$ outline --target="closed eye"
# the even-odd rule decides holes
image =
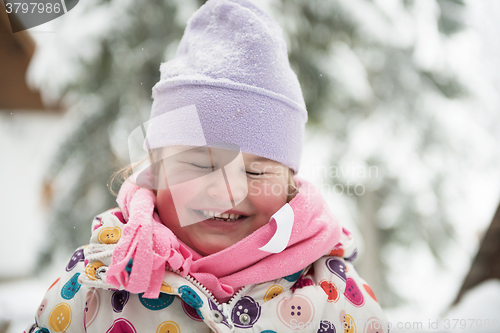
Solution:
[[[211,166],[206,166],[200,165],[193,163],[189,163],[189,164],[201,169],[210,169],[214,168],[210,165]],[[260,173],[246,171],[247,174],[253,176],[261,176],[266,174],[266,172],[258,172]]]
[[[257,177],[262,176],[266,174],[266,172],[252,172],[246,171],[247,175],[250,177]]]
[[[192,163],[188,163],[198,168],[205,169],[212,169],[212,168],[211,164],[210,166],[205,166],[199,165]]]
[[[265,172],[258,173],[250,172],[246,171],[247,174],[255,176],[258,176],[266,174]]]

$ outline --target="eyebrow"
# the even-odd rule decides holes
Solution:
[[[200,147],[192,148],[184,151],[180,153],[188,152],[199,153],[207,154],[207,156],[209,152],[209,148],[207,147],[202,146]]]
[[[258,156],[254,158],[253,157],[252,161],[257,162],[272,162],[272,161],[266,158],[261,156]]]
[[[255,162],[259,162],[270,163],[279,165],[280,163],[276,161],[272,160],[269,159],[261,156],[256,156],[256,157],[251,159],[249,162],[251,163]]]

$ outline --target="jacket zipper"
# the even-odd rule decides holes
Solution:
[[[232,321],[231,316],[229,312],[229,307],[240,299],[243,292],[246,292],[252,288],[252,285],[245,286],[239,289],[230,299],[227,303],[219,303],[218,301],[208,289],[199,282],[191,275],[187,274],[184,278],[191,282],[193,285],[197,286],[200,291],[208,298],[212,300],[217,306],[217,307],[223,314],[226,318],[229,324],[231,331],[234,331],[234,324]],[[175,270],[166,264],[166,269],[182,277],[182,274],[180,270]]]
[[[222,308],[218,305],[219,310],[222,310],[223,314],[227,319],[230,326],[231,331],[233,332],[235,328],[234,327],[234,323],[232,322],[231,315],[229,312],[229,306],[233,305],[233,303],[236,303],[241,297],[244,292],[248,292],[252,287],[253,286],[249,285],[241,288],[232,296],[228,303],[222,303]]]

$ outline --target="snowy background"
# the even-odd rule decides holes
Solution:
[[[313,101],[309,86],[329,76],[333,85],[317,86],[327,90],[322,105],[307,103],[316,113],[311,114],[302,161],[301,174],[322,188],[338,218],[356,234],[360,248],[359,270],[374,289],[394,327],[391,332],[458,332],[462,324],[446,329],[446,319],[474,321],[472,332],[500,332],[500,280],[487,281],[470,291],[457,307],[450,309],[500,200],[500,73],[499,2],[494,0],[465,1],[460,12],[449,11],[463,26],[459,31],[445,36],[439,33],[437,17],[454,1],[419,0],[410,10],[403,9],[403,1],[391,0],[338,2],[294,1],[284,11],[280,1],[260,0],[259,4],[279,21],[287,35],[293,67],[302,73],[300,55],[322,65],[321,72],[309,82],[307,75],[299,76],[307,100]],[[41,90],[46,100],[63,99],[69,110],[63,115],[43,114],[28,111],[0,112],[0,150],[3,156],[0,197],[3,229],[0,238],[0,323],[11,322],[7,333],[20,332],[30,323],[43,295],[80,241],[89,236],[88,216],[111,207],[113,199],[106,195],[109,174],[126,161],[124,145],[128,131],[147,117],[150,86],[157,80],[159,62],[172,57],[187,19],[199,5],[194,1],[170,2],[178,11],[163,20],[175,22],[178,27],[163,26],[176,32],[166,36],[150,31],[151,38],[126,35],[142,23],[131,10],[133,2],[89,0],[59,19],[29,30],[39,46],[27,75],[31,85]],[[338,31],[325,52],[309,53],[302,49],[301,34],[308,27],[299,21],[307,9],[313,12],[344,11],[361,36],[357,43]],[[453,96],[440,86],[440,78],[444,83],[455,80],[465,87],[463,96]],[[378,218],[370,221],[370,200],[385,191],[391,192],[375,212]],[[339,188],[347,189],[347,182],[361,185],[367,193],[357,198],[338,192]],[[373,74],[390,72],[392,55],[407,55],[397,71],[387,76]],[[333,166],[349,173],[332,180],[324,171]],[[378,174],[369,177],[352,174],[356,170],[366,170],[370,166],[377,166]],[[397,81],[390,81],[396,74],[403,77],[404,93],[396,95]],[[419,151],[424,137],[440,138],[423,151]],[[400,118],[409,99],[417,113]],[[94,118],[115,105],[118,111],[107,118]],[[52,237],[61,237],[67,246],[54,249]],[[424,84],[420,73],[430,73],[433,84]],[[65,150],[80,152],[73,158],[61,158]],[[433,181],[435,174],[445,175],[438,188]],[[108,144],[104,153],[94,152],[102,141]],[[94,132],[92,118],[105,125]],[[496,320],[497,329],[485,326],[486,320]],[[146,6],[136,5],[138,11],[150,15]],[[406,216],[401,207],[408,205],[401,198],[410,198]],[[160,1],[151,10],[169,7]],[[417,126],[421,122],[436,124],[431,128]],[[103,184],[81,190],[82,184]],[[100,141],[99,133],[104,132],[107,140]],[[322,34],[321,28],[313,29],[316,36]],[[44,199],[48,187],[53,195]],[[83,166],[90,158],[97,163]],[[450,229],[453,237],[444,237]],[[133,90],[137,87],[148,86],[143,90]],[[161,48],[161,59],[155,58]],[[71,216],[65,207],[71,207]]]

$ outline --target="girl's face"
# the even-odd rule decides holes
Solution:
[[[271,216],[285,204],[289,193],[288,180],[290,170],[280,163],[251,154],[244,153],[229,163],[238,153],[222,149],[209,149],[202,147],[197,148],[181,146],[163,148],[169,157],[162,162],[159,182],[164,182],[163,189],[157,189],[157,211],[162,222],[182,241],[200,254],[206,256],[222,250],[238,242],[269,222]]]

